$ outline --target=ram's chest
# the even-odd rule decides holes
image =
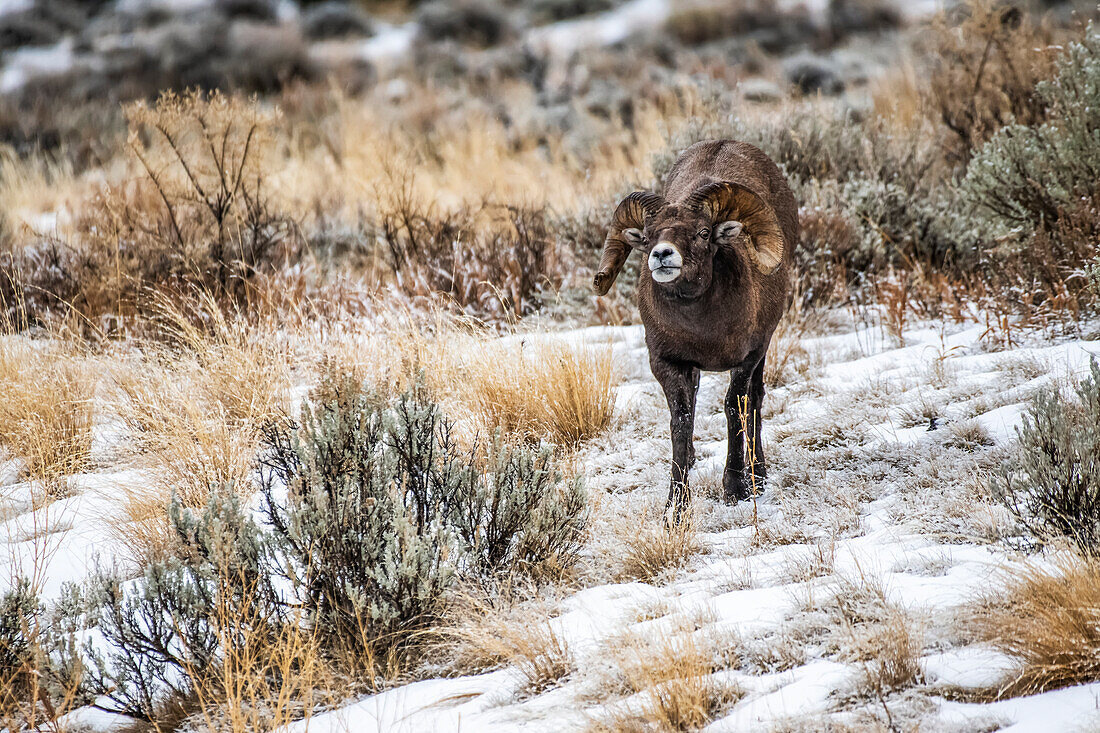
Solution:
[[[690,363],[705,371],[725,371],[741,365],[749,356],[750,347],[755,341],[750,334],[743,333],[745,321],[736,322],[732,319],[715,316],[693,323],[686,323],[660,318],[659,314],[652,314],[643,320],[646,333],[646,340],[651,356],[668,361]]]

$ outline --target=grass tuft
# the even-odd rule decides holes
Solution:
[[[1100,680],[1100,562],[1067,555],[1056,560],[1052,567],[1029,564],[1008,573],[1003,593],[994,593],[976,606],[972,623],[977,637],[1021,662],[1015,675],[1000,687],[999,698],[1027,695]]]
[[[0,352],[0,444],[22,462],[22,471],[28,478],[52,485],[54,480],[79,472],[88,465],[93,437],[93,399],[96,382],[95,377],[82,361],[61,347],[39,347],[15,337],[0,337],[4,339]]]
[[[621,580],[653,581],[672,569],[681,568],[695,555],[701,552],[703,548],[698,537],[696,521],[692,513],[688,512],[677,522],[666,523],[649,512],[624,518],[616,529],[624,545],[618,575]]]
[[[539,340],[490,350],[476,349],[469,352],[470,388],[469,401],[476,406],[485,424],[521,435],[531,440],[547,439],[561,445],[574,446],[605,431],[610,425],[614,407],[613,376],[610,350],[584,346],[576,347],[563,342]]]

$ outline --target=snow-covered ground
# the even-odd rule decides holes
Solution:
[[[876,328],[805,339],[804,372],[770,393],[765,436],[772,465],[768,490],[754,508],[748,503],[732,509],[699,498],[702,553],[685,568],[653,583],[614,583],[587,588],[561,600],[548,622],[576,655],[576,669],[559,687],[534,697],[522,695],[523,678],[513,667],[478,676],[422,681],[379,694],[309,721],[308,730],[460,731],[574,730],[636,703],[639,696],[601,701],[597,679],[611,648],[628,633],[657,638],[688,627],[700,642],[728,646],[737,662],[718,674],[741,689],[742,698],[707,731],[820,730],[826,720],[873,729],[891,721],[905,729],[1046,731],[1096,728],[1100,723],[1100,683],[993,703],[947,701],[936,691],[981,689],[998,684],[1012,668],[1012,661],[952,629],[953,612],[995,587],[1001,571],[1022,559],[997,539],[1009,525],[1002,509],[982,497],[982,473],[1000,462],[1029,394],[1046,384],[1069,385],[1100,351],[1097,341],[1032,342],[1009,350],[991,350],[985,327],[927,325],[905,333],[904,346],[892,345]],[[648,372],[640,327],[592,329],[572,335],[590,342],[610,342],[626,378],[619,390],[620,427],[585,454],[592,489],[607,490],[626,507],[660,506],[668,455],[663,398]],[[846,633],[828,613],[839,597],[858,596],[869,588],[912,621],[920,642],[922,681],[909,692],[880,699],[860,699],[858,689],[865,662],[844,653]],[[725,456],[725,418],[719,410],[727,380],[722,374],[703,376],[695,441],[701,457],[696,473],[712,484]],[[653,512],[625,510],[635,524],[657,521]],[[776,654],[789,655],[793,661],[772,662]]]
[[[667,413],[659,388],[649,374],[641,327],[586,329],[558,336],[611,347],[620,377],[615,428],[580,454],[592,493],[602,498],[587,558],[589,586],[558,599],[545,617],[552,630],[566,641],[576,661],[574,672],[550,690],[531,697],[515,667],[472,676],[425,680],[386,691],[293,726],[294,731],[570,731],[637,705],[639,696],[612,694],[605,685],[608,653],[626,635],[659,638],[687,633],[728,662],[716,675],[740,689],[739,699],[708,731],[814,730],[827,718],[859,727],[899,721],[920,722],[922,730],[1082,731],[1100,725],[1100,683],[992,703],[964,702],[958,691],[993,686],[1012,668],[1012,660],[966,638],[954,625],[955,612],[995,586],[1002,570],[1023,560],[1001,541],[1010,524],[1004,510],[985,497],[983,474],[1000,464],[1029,395],[1045,385],[1067,386],[1086,371],[1089,357],[1100,354],[1100,340],[1023,338],[1024,345],[997,350],[984,326],[925,324],[906,332],[900,346],[873,328],[805,338],[793,351],[792,366],[765,400],[769,484],[760,500],[729,507],[713,499],[725,452],[725,418],[720,409],[728,377],[709,373],[702,379],[696,430],[696,519],[702,551],[683,567],[664,572],[651,582],[614,582],[621,537],[658,521],[667,485]],[[95,565],[125,554],[125,534],[116,531],[118,487],[143,479],[137,472],[103,470],[74,478],[75,495],[30,512],[29,485],[19,484],[10,464],[0,470],[6,543],[0,546],[0,563],[28,572],[36,567],[45,597],[55,596],[63,581],[81,581]],[[868,659],[852,652],[858,630],[837,620],[845,603],[865,603],[904,614],[919,641],[922,680],[914,687],[879,700],[859,692]],[[120,721],[84,710],[70,719],[109,728]],[[99,444],[111,442],[108,425]]]

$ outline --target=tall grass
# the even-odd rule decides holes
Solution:
[[[62,344],[35,344],[18,337],[0,335],[0,445],[22,462],[22,471],[28,478],[49,481],[80,472],[88,465],[92,443],[94,410],[92,405],[97,379],[86,363]]]
[[[468,399],[477,409],[484,423],[533,440],[547,439],[566,446],[574,446],[605,431],[610,426],[614,405],[612,361],[610,350],[583,346],[577,347],[560,341],[531,339],[516,345],[495,345],[469,352],[467,366],[470,374]]]
[[[1029,564],[1005,573],[1003,591],[994,591],[975,607],[971,623],[978,637],[1019,662],[1019,668],[998,688],[999,697],[1026,695],[1100,680],[1100,563],[1070,555],[1062,555],[1050,566]]]
[[[126,544],[140,561],[163,551],[169,538],[166,509],[173,493],[185,507],[204,507],[212,491],[227,485],[246,486],[254,468],[261,426],[286,412],[290,370],[284,353],[278,349],[273,329],[246,321],[240,314],[224,311],[211,295],[200,295],[190,304],[160,302],[161,341],[145,341],[142,356],[117,368],[114,379],[118,394],[117,407],[140,465],[152,479],[147,484],[125,486],[122,499],[123,522],[117,531],[131,539]]]

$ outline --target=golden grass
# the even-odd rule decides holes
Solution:
[[[614,377],[610,348],[570,344],[561,340],[512,337],[503,341],[476,323],[434,307],[419,315],[399,306],[380,302],[375,323],[365,330],[350,330],[330,336],[320,347],[322,371],[345,373],[382,396],[396,396],[418,383],[469,433],[486,433],[498,428],[517,438],[532,441],[545,440],[569,448],[602,433],[610,426],[614,410]]]
[[[744,694],[736,685],[716,678],[715,654],[698,644],[693,633],[680,631],[674,634],[663,634],[655,638],[632,634],[619,638],[606,651],[612,657],[626,692],[640,695],[639,704],[618,707],[592,721],[589,731],[627,731],[644,730],[681,731],[699,730],[715,720]]]
[[[165,550],[170,537],[165,510],[174,493],[185,507],[202,507],[213,489],[227,485],[246,485],[255,466],[260,427],[287,412],[288,366],[285,355],[270,345],[274,337],[271,331],[225,314],[208,299],[199,300],[208,315],[204,328],[199,328],[176,306],[163,305],[165,332],[175,346],[167,347],[145,342],[145,356],[116,370],[117,408],[139,458],[138,462],[153,478],[148,484],[124,486],[121,499],[123,523],[117,527],[139,563]]]
[[[611,423],[614,405],[612,361],[610,349],[601,349],[585,346],[576,347],[563,342],[537,340],[514,345],[495,345],[468,353],[469,387],[468,400],[476,407],[484,424],[532,440],[548,439],[556,444],[574,446],[605,431]]]
[[[71,163],[42,156],[18,156],[9,149],[0,149],[0,219],[7,218],[12,225],[29,224],[26,220],[30,215],[62,208],[81,193],[82,186],[74,174]]]
[[[477,673],[510,665],[515,667],[523,679],[523,691],[529,695],[537,695],[559,684],[577,669],[576,660],[566,638],[554,628],[541,609],[528,607],[497,608],[467,598],[470,604],[465,615],[469,618],[455,628],[445,631],[442,652],[450,661],[450,670],[462,674]]]
[[[415,203],[437,203],[444,210],[481,201],[518,202],[572,212],[620,191],[624,180],[645,181],[651,177],[650,158],[666,147],[667,134],[687,122],[698,102],[690,89],[667,95],[660,105],[641,101],[630,130],[608,130],[608,140],[580,156],[551,140],[517,139],[514,129],[473,106],[458,104],[439,88],[414,85],[404,103],[396,106],[372,94],[355,100],[335,92],[329,99],[333,112],[318,120],[297,120],[293,136],[326,141],[326,145],[279,145],[290,153],[281,161],[271,187],[291,210],[316,210],[319,203],[327,213],[353,223],[363,211],[370,213],[403,188]],[[529,104],[530,99],[515,99],[515,105]]]
[[[977,637],[1020,662],[1018,671],[999,688],[999,698],[1026,695],[1100,680],[1100,563],[1065,554],[1056,560],[1052,568],[1030,563],[1006,573],[1004,592],[994,592],[974,607],[970,624]]]
[[[617,576],[622,580],[654,581],[670,570],[683,567],[689,560],[703,549],[698,537],[696,520],[693,512],[689,510],[678,522],[665,522],[651,512],[619,518],[614,529],[623,546]]]
[[[234,641],[226,647],[219,663],[212,668],[187,670],[199,710],[190,716],[193,721],[201,721],[207,730],[240,733],[278,730],[295,721],[309,719],[316,708],[338,704],[350,686],[326,658],[315,636],[295,623],[280,626],[273,637],[263,625],[242,621],[236,608],[221,608],[219,612],[219,625],[225,627],[221,638]]]
[[[93,399],[97,380],[86,362],[56,342],[48,345],[33,344],[20,338],[0,336],[0,439],[0,444],[22,462],[23,473],[29,478],[48,482],[83,470],[88,465],[93,435]]]

